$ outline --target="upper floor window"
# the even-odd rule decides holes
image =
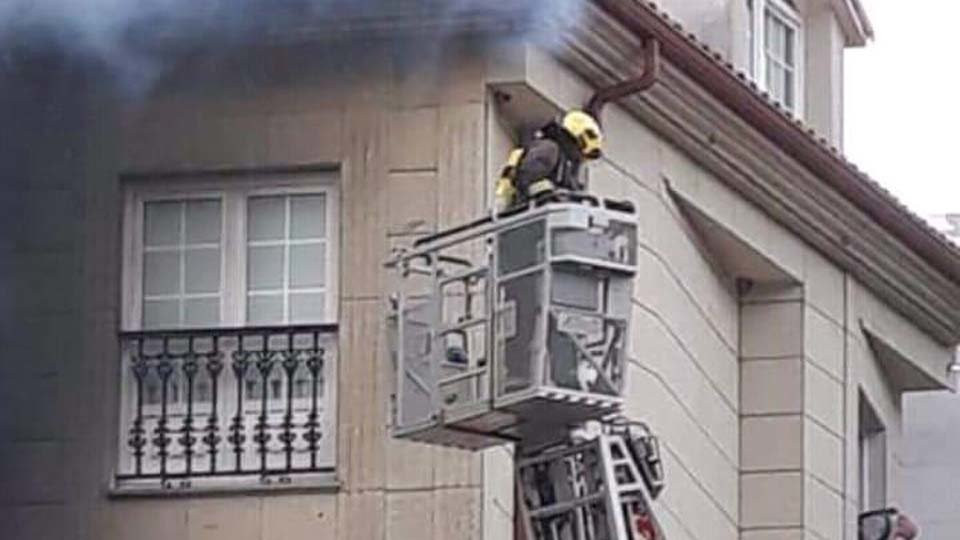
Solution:
[[[801,20],[792,2],[788,0],[748,0],[750,16],[751,71],[756,81],[779,103],[796,114],[801,112],[802,104],[803,52],[802,25]]]
[[[160,482],[164,487],[191,485],[202,479],[245,476],[261,481],[274,477],[287,480],[295,473],[327,473],[333,468],[335,452],[335,396],[339,210],[336,179],[332,173],[183,179],[150,179],[128,185],[124,214],[123,331],[121,341],[123,371],[119,479],[125,482]]]

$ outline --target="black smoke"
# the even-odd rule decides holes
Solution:
[[[0,65],[14,61],[18,51],[50,51],[102,66],[119,84],[133,87],[146,85],[162,71],[169,56],[190,48],[229,45],[252,40],[283,39],[285,35],[309,34],[314,27],[328,33],[342,26],[375,22],[398,16],[435,21],[434,31],[443,32],[445,26],[455,29],[457,23],[474,15],[483,16],[488,21],[500,22],[521,33],[549,42],[564,24],[577,18],[585,0],[0,0]]]

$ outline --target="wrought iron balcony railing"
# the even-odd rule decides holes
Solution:
[[[192,487],[198,480],[228,477],[249,477],[264,481],[290,482],[294,474],[332,472],[335,452],[333,406],[337,325],[306,326],[228,328],[164,331],[123,332],[120,337],[123,367],[120,459],[117,477],[118,485],[145,483],[164,488]]]

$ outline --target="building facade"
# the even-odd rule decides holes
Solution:
[[[2,165],[0,289],[0,420],[0,516],[9,539],[112,539],[501,539],[515,536],[511,447],[476,454],[394,440],[389,436],[390,374],[385,324],[390,286],[383,264],[394,248],[490,212],[493,180],[508,149],[560,110],[583,105],[596,90],[636,76],[649,47],[660,49],[654,86],[606,108],[606,156],[588,172],[591,192],[635,203],[641,227],[626,411],[650,424],[662,440],[668,487],[656,506],[669,539],[854,539],[860,511],[905,503],[901,396],[910,391],[951,388],[947,370],[960,335],[960,253],[840,157],[843,49],[866,43],[872,30],[858,2],[837,0],[669,1],[660,6],[628,0],[599,0],[576,5],[545,32],[543,2],[506,10],[475,2],[453,12],[425,2],[340,16],[304,15],[227,45],[179,46],[148,90],[132,96],[113,89],[102,70],[44,50],[14,48],[4,63]]]

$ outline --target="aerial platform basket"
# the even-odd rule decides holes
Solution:
[[[441,445],[477,449],[521,439],[526,445],[550,442],[585,421],[602,419],[618,412],[622,401],[633,284],[637,261],[637,222],[632,205],[582,195],[487,218],[422,239],[410,249],[400,252],[389,264],[397,278],[388,325],[395,390],[391,409],[394,436]]]

